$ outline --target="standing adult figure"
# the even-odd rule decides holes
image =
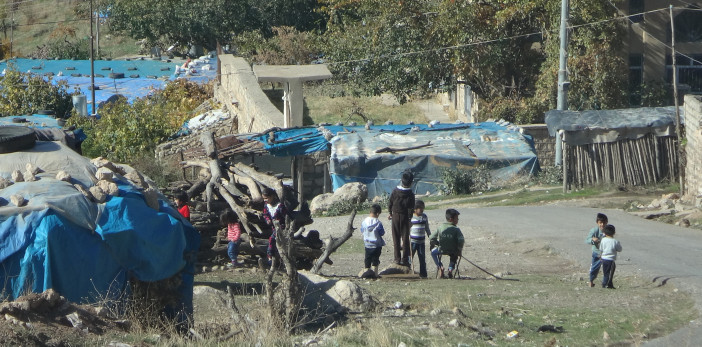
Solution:
[[[396,264],[408,266],[410,261],[410,243],[409,236],[411,223],[410,222],[415,204],[415,195],[411,188],[413,181],[413,174],[408,170],[402,173],[401,181],[401,185],[398,185],[392,192],[390,196],[388,209],[391,222],[392,233],[394,252],[394,260]]]

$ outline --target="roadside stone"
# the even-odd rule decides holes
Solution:
[[[26,163],[25,168],[25,172],[27,172],[31,174],[31,175],[35,175],[43,171],[35,165],[31,163]]]
[[[156,190],[152,188],[149,188],[144,190],[143,194],[147,205],[148,206],[157,211],[159,210],[158,194],[157,194]]]
[[[119,190],[117,184],[113,182],[105,180],[102,180],[97,183],[98,188],[99,186],[103,191],[104,192],[112,196],[119,196]]]
[[[95,175],[95,176],[99,181],[103,181],[103,180],[111,182],[113,182],[113,171],[105,167],[100,167],[97,171]]]
[[[690,227],[691,224],[689,220],[685,218],[684,218],[677,222],[676,221],[676,225],[679,226],[686,227]]]
[[[357,204],[367,200],[368,194],[368,189],[365,184],[357,182],[352,182],[344,185],[338,189],[333,193],[327,193],[316,196],[310,204],[310,209],[313,214],[318,214],[328,210],[331,205],[341,202],[348,202],[353,204]]]
[[[10,202],[15,205],[15,206],[20,207],[24,206],[27,202],[23,196],[19,194],[15,194],[10,196]]]
[[[67,182],[71,182],[72,178],[70,174],[67,172],[63,170],[61,170],[57,173],[56,178],[57,180]]]
[[[35,174],[34,174],[29,171],[25,171],[25,173],[23,174],[25,182],[32,182],[37,181],[37,176],[36,178]]]
[[[0,189],[3,189],[13,184],[13,182],[4,178],[5,177],[0,177]]]
[[[98,186],[93,186],[89,188],[89,191],[93,197],[95,202],[100,203],[104,203],[106,200],[107,196],[103,190]]]
[[[380,271],[379,275],[403,275],[412,274],[412,272],[411,267],[403,265],[396,264],[392,264]]]
[[[24,178],[22,172],[21,172],[18,170],[14,170],[11,174],[12,181],[16,183],[19,182],[24,182]]]
[[[438,308],[436,308],[429,312],[430,316],[435,316],[433,317],[440,315],[442,312],[442,310]]]
[[[457,328],[459,327],[463,327],[466,325],[457,319],[452,319],[454,320],[449,321],[448,326]]]

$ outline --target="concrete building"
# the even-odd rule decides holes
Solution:
[[[673,5],[672,14],[675,36],[676,61],[678,76],[679,96],[689,92],[697,93],[702,92],[702,1],[668,0],[626,0],[620,5],[620,10],[626,15],[641,14],[629,17],[629,31],[628,40],[625,44],[625,51],[628,55],[631,91],[634,91],[643,84],[651,82],[662,82],[672,84],[673,69],[672,58],[671,13],[670,6]],[[631,102],[633,107],[640,102],[640,97],[633,92]]]

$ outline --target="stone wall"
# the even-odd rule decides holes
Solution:
[[[702,196],[702,96],[691,95],[689,94],[684,96],[685,131],[687,142],[685,149],[686,160],[685,171],[685,187],[686,185],[685,195],[698,201],[697,197]]]
[[[226,54],[219,56],[221,67],[221,80],[219,85],[215,87],[215,98],[233,114],[237,114],[238,119],[239,133],[256,133],[263,132],[271,128],[284,126],[284,116],[270,101],[261,88],[257,78],[254,74],[249,64],[245,59]]]
[[[316,196],[325,192],[325,187],[331,191],[331,183],[327,168],[329,160],[329,154],[327,153],[319,152],[316,154],[304,156],[303,167],[303,198],[310,201]]]
[[[545,124],[531,124],[529,125],[523,125],[519,126],[524,130],[524,134],[532,136],[534,143],[536,152],[539,162],[540,167],[555,166],[555,137],[550,137],[547,128]]]

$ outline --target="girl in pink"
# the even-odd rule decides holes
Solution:
[[[227,209],[228,210],[224,211],[220,217],[220,220],[222,224],[227,226],[227,239],[229,240],[227,253],[231,261],[228,267],[236,267],[238,263],[237,264],[237,259],[239,251],[239,246],[241,242],[241,230],[242,226],[238,219],[237,215],[231,210]]]

